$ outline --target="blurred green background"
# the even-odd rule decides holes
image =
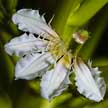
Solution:
[[[108,108],[108,0],[0,0],[0,108],[80,108]],[[104,77],[106,84],[107,90],[103,101],[98,103],[89,100],[80,95],[77,91],[75,86],[73,85],[69,85],[69,88],[59,96],[55,98],[50,102],[44,99],[40,96],[40,84],[39,86],[40,81],[39,79],[35,79],[30,81],[22,80],[14,80],[14,67],[18,58],[7,55],[4,50],[4,44],[10,40],[12,38],[21,34],[21,31],[18,30],[16,26],[12,22],[11,18],[13,14],[14,13],[18,10],[23,8],[26,8],[39,9],[41,14],[46,12],[45,17],[47,21],[47,22],[51,19],[54,14],[54,18],[51,24],[54,30],[60,35],[64,42],[65,42],[66,46],[71,48],[72,44],[74,43],[72,39],[72,33],[73,33],[81,29],[86,29],[89,33],[90,37],[86,43],[80,51],[80,56],[85,60],[92,59],[93,61],[93,66],[99,66],[100,70],[102,70],[102,74],[100,74]],[[71,75],[70,78],[73,83],[74,81],[74,75]]]

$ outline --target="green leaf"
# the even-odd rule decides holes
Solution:
[[[88,22],[90,18],[92,18],[105,4],[108,3],[108,0],[85,0],[80,6],[78,10],[77,11],[73,13],[74,12],[71,12],[67,22],[69,25],[77,26],[81,26]]]
[[[61,36],[65,43],[66,40],[66,44],[68,47],[71,41],[72,44],[71,39],[72,41],[72,36],[73,32],[77,31],[79,29],[91,19],[107,2],[108,4],[108,0],[67,0],[69,1],[65,2],[63,0],[61,8],[59,11],[56,11],[56,15],[54,16],[56,16],[53,23],[54,27],[56,30]]]
[[[108,24],[108,5],[106,5],[106,7],[102,9],[96,17],[94,17],[94,19],[88,26],[88,30],[92,33],[90,34],[91,36],[85,44],[82,49],[80,53],[81,56],[86,59],[90,58],[93,53],[97,47],[98,43],[102,40],[100,40],[102,35],[104,32]]]

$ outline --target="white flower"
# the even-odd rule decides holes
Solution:
[[[71,57],[69,53],[69,52],[66,51],[66,49],[60,39],[56,32],[49,26],[47,24],[43,16],[40,16],[38,10],[24,9],[22,9],[13,15],[12,19],[14,23],[18,25],[19,29],[26,32],[29,32],[29,35],[25,33],[22,35],[13,39],[8,43],[5,46],[5,50],[9,55],[13,55],[14,54],[18,56],[22,57],[17,63],[15,69],[15,79],[24,79],[29,80],[33,79],[37,77],[42,77],[41,84],[41,93],[43,97],[50,100],[54,97],[60,94],[67,88],[69,83],[70,83],[69,78],[70,69],[71,63]],[[35,34],[39,35],[36,37],[33,35]]]
[[[103,98],[105,94],[106,87],[105,84],[104,79],[100,77],[100,70],[99,72],[98,68],[93,68],[91,67],[91,63],[89,60],[88,65],[85,64],[81,58],[75,58],[74,61],[74,67],[73,67],[76,77],[76,85],[79,92],[88,98],[95,101],[99,102],[99,101],[103,100]]]
[[[72,54],[68,51],[58,35],[50,26],[48,26],[44,18],[44,16],[40,16],[38,10],[26,9],[22,9],[13,15],[12,19],[14,23],[18,25],[19,29],[25,32],[29,32],[29,34],[25,33],[22,35],[13,39],[8,43],[5,46],[5,50],[9,55],[13,55],[14,54],[21,57],[21,58],[17,63],[15,69],[15,79],[24,79],[29,80],[33,79],[37,77],[42,77],[41,82],[41,93],[43,97],[49,100],[50,100],[56,96],[60,95],[68,86],[69,82],[70,84],[69,78],[71,67]],[[73,68],[75,72],[76,78],[76,83],[78,91],[82,94],[88,98],[92,100],[98,101],[102,100],[105,93],[105,85],[104,81],[99,75],[100,71],[96,68],[92,68],[90,63],[89,62],[88,66],[79,58],[75,58],[73,62]],[[81,44],[83,44],[84,43],[86,39],[84,38],[82,39],[78,34],[74,34],[75,41]]]

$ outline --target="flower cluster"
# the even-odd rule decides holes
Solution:
[[[45,98],[49,100],[50,100],[54,97],[59,95],[67,88],[70,83],[69,76],[72,70],[70,69],[73,69],[75,76],[76,84],[78,91],[86,97],[97,102],[102,100],[104,96],[105,92],[105,83],[103,79],[99,76],[100,72],[97,68],[92,68],[91,66],[91,62],[89,62],[87,66],[80,57],[73,57],[70,51],[67,50],[64,44],[57,33],[52,29],[50,25],[47,24],[45,20],[43,14],[42,16],[40,15],[38,10],[26,9],[22,9],[18,11],[18,12],[14,14],[12,18],[13,22],[17,25],[19,29],[25,32],[24,34],[11,40],[10,42],[5,45],[5,50],[9,55],[13,55],[14,54],[22,58],[17,62],[15,69],[15,79],[23,79],[30,80],[40,76],[41,80],[41,84],[40,82],[41,90],[41,95]],[[74,37],[79,43],[79,39],[77,39],[78,35],[74,35]],[[73,59],[73,64],[72,62]]]

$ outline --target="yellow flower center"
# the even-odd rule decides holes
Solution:
[[[64,44],[61,40],[56,38],[56,39],[51,40],[49,44],[49,50],[53,55],[56,59],[57,61],[59,58],[61,63],[62,61],[62,65],[63,64],[67,67],[65,68],[70,68],[71,64],[72,55],[66,48]],[[60,60],[60,58],[61,58],[61,59]]]

